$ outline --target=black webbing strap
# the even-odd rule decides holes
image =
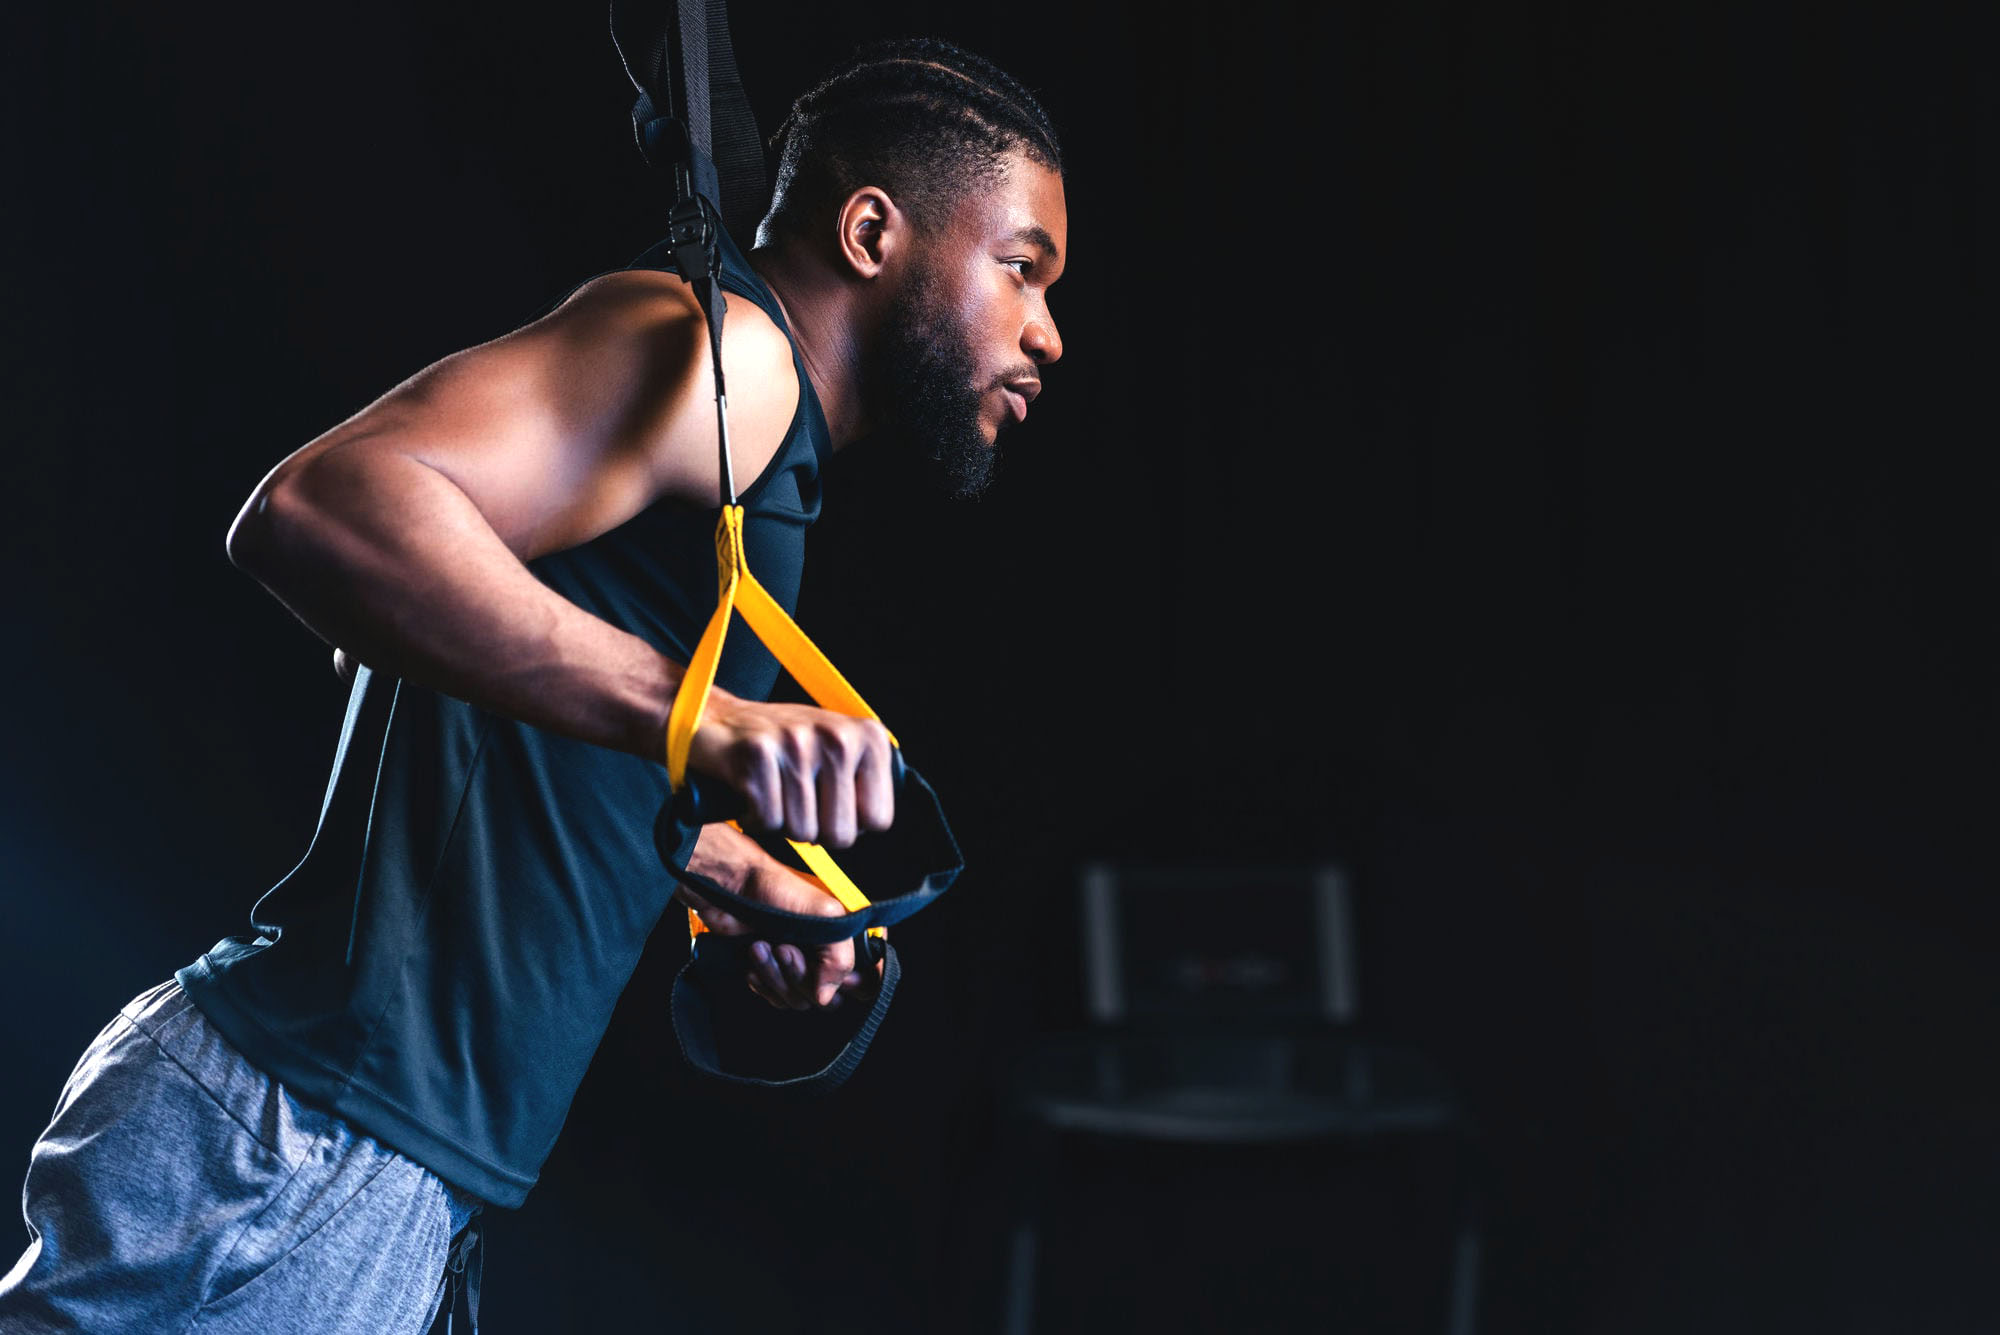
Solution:
[[[613,40],[638,95],[633,112],[635,138],[644,157],[658,169],[674,172],[676,201],[697,194],[711,201],[732,237],[752,238],[768,202],[769,186],[760,134],[736,64],[728,25],[726,0],[679,0],[669,21],[660,5],[631,0],[612,0],[610,21]]]
[[[725,0],[677,0],[670,23],[634,19],[634,9],[651,9],[635,0],[611,0],[610,27],[613,44],[638,95],[632,112],[636,140],[642,154],[655,169],[670,172],[674,199],[668,218],[668,237],[677,270],[690,285],[704,314],[709,334],[716,393],[719,459],[725,503],[734,505],[736,496],[729,443],[722,355],[722,324],[727,305],[720,283],[719,227],[736,225],[721,212],[726,198],[754,230],[768,191],[755,122],[737,72],[729,35]],[[716,94],[725,97],[720,123],[726,136],[720,152],[733,173],[726,183],[717,173]]]
[[[710,156],[717,175],[720,198],[716,201],[726,229],[745,246],[754,246],[756,230],[769,203],[770,189],[763,142],[737,67],[726,12],[726,0],[706,0],[707,71],[711,130]]]
[[[732,1083],[802,1094],[828,1093],[838,1088],[858,1067],[888,1010],[901,975],[896,951],[885,939],[865,936],[856,939],[856,968],[865,972],[880,961],[881,981],[865,1012],[836,1054],[820,1069],[792,1078],[769,1078],[741,1074],[725,1069],[717,1043],[717,1008],[734,1005],[747,1011],[754,1021],[783,1023],[784,1018],[748,992],[742,982],[748,967],[747,937],[724,937],[710,931],[694,938],[691,958],[676,977],[671,996],[672,1023],[685,1060],[702,1073]]]

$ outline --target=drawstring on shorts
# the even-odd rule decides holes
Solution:
[[[472,1335],[478,1335],[479,1299],[484,1257],[480,1244],[482,1234],[481,1217],[482,1211],[476,1210],[453,1243],[448,1254],[447,1271],[448,1286],[446,1335],[452,1335],[460,1290],[464,1290]]]

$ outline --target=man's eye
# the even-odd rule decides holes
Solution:
[[[1033,261],[1028,259],[1009,259],[1002,262],[1007,266],[1013,269],[1024,278],[1033,267]]]

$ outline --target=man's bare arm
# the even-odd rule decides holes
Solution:
[[[600,745],[656,759],[682,668],[640,639],[580,609],[534,578],[525,561],[591,540],[666,496],[712,506],[717,499],[711,378],[699,312],[677,278],[623,273],[590,285],[551,316],[509,336],[443,360],[285,460],[255,490],[229,534],[229,554],[323,638],[358,660],[497,712]],[[743,789],[756,816],[797,836],[844,844],[861,828],[882,828],[892,815],[885,735],[818,710],[739,701],[718,692],[697,739],[692,764]],[[737,301],[724,328],[738,477],[754,477],[777,451],[796,405],[797,383],[785,337],[749,302]]]

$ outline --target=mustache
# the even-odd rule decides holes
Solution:
[[[1041,375],[1040,368],[1032,362],[1023,362],[1017,366],[1006,369],[993,377],[989,384],[984,387],[982,393],[1005,387],[1009,382],[1027,379],[1039,379]]]

